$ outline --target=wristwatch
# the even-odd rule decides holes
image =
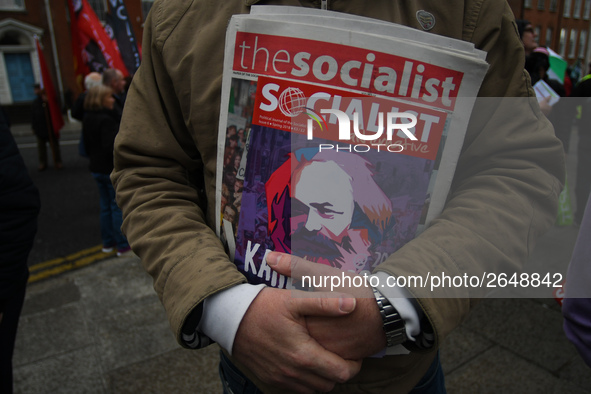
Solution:
[[[387,347],[392,347],[401,344],[407,340],[405,323],[401,316],[388,299],[381,294],[376,288],[373,288],[374,295],[383,321],[383,328],[386,335],[387,343]]]

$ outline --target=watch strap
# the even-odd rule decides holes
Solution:
[[[373,288],[374,295],[382,318],[384,331],[386,335],[387,343],[387,347],[392,347],[404,343],[407,339],[405,323],[401,316],[388,299],[381,294],[377,289]]]

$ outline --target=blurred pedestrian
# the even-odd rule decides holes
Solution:
[[[585,203],[591,191],[591,92],[591,74],[588,74],[577,84],[573,90],[571,97],[573,97],[574,104],[581,106],[581,116],[578,123],[577,166],[577,172],[575,189],[576,203],[577,208],[574,217],[575,223],[581,223],[585,209]]]
[[[564,99],[567,95],[564,85],[558,80],[550,78],[548,72],[550,68],[549,51],[544,47],[541,46],[534,49],[532,53],[526,57],[525,68],[530,75],[532,86],[541,80],[547,84],[561,99],[552,106],[546,109],[541,105],[542,109],[554,127],[556,136],[561,140],[565,153],[569,151],[570,136],[575,114],[574,108],[569,100]]]
[[[527,61],[530,56],[533,52],[538,46],[537,40],[538,36],[533,27],[530,21],[521,19],[517,19],[516,22],[517,27],[519,36],[524,49],[526,59],[526,63],[525,68],[528,69]],[[539,105],[542,112],[547,116],[551,113],[553,107],[549,104],[550,96],[544,99],[539,101]],[[532,81],[532,86],[536,83]],[[531,78],[531,72],[530,75]]]
[[[27,282],[29,274],[27,263],[29,253],[32,248],[37,229],[37,219],[40,207],[40,200],[38,191],[29,176],[28,171],[17,147],[9,128],[9,122],[4,110],[0,107],[0,393],[13,393],[12,359],[19,318],[24,300]]]
[[[530,21],[522,19],[517,19],[516,22],[518,30],[519,35],[523,44],[525,52],[525,56],[530,55],[534,49],[538,47],[538,41],[537,43],[538,36]]]
[[[86,151],[89,157],[89,168],[98,185],[100,200],[100,221],[103,252],[108,253],[116,247],[118,256],[130,251],[130,246],[121,231],[122,219],[122,214],[115,200],[115,192],[110,180],[110,174],[113,169],[113,153],[114,141],[119,129],[119,120],[113,110],[115,103],[112,89],[100,84],[88,90],[84,104],[83,135]]]
[[[87,74],[84,80],[84,86],[85,90],[80,94],[72,107],[71,114],[73,118],[78,120],[78,121],[82,122],[84,117],[84,100],[86,96],[88,90],[95,86],[102,85],[102,75],[97,72],[91,72]],[[79,144],[79,155],[85,157],[89,157],[85,149],[83,134],[83,132],[81,132]]]
[[[575,245],[567,273],[565,287],[565,297],[563,301],[562,311],[564,318],[564,330],[568,339],[573,343],[586,363],[591,367],[591,289],[589,285],[591,281],[591,245],[588,240],[591,238],[591,198],[587,203],[587,212],[582,219],[577,241]]]
[[[554,90],[562,96],[564,96],[563,86],[559,81],[549,78],[548,71],[550,69],[549,52],[546,47],[541,46],[536,48],[526,57],[525,68],[530,75],[532,85],[534,85],[540,80],[542,80],[549,84]]]
[[[107,69],[103,71],[103,85],[111,88],[113,92],[113,96],[115,100],[114,107],[114,111],[118,114],[119,118],[121,117],[126,97],[126,85],[127,83],[122,72],[116,69]]]
[[[38,153],[39,159],[39,164],[38,171],[44,171],[48,165],[46,145],[49,143],[53,158],[54,165],[56,169],[62,169],[63,167],[59,143],[59,139],[56,132],[53,128],[49,111],[48,100],[45,90],[41,88],[39,84],[34,85],[36,97],[32,105],[31,121],[33,130],[37,138]]]
[[[573,81],[578,82],[583,75],[583,60],[582,58],[578,58],[575,63],[571,66],[567,68],[567,71],[570,77]]]
[[[83,122],[84,112],[84,100],[86,96],[88,90],[95,86],[98,86],[102,84],[102,75],[97,72],[91,72],[85,76],[84,83],[84,87],[85,91],[80,94],[76,100],[72,108],[71,114],[73,118]]]

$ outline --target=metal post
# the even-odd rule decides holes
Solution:
[[[45,5],[48,22],[50,36],[55,69],[57,78],[57,81],[61,104],[64,105],[65,103],[62,80],[61,75],[61,71],[58,58],[57,47],[53,25],[51,9],[50,10],[49,0],[45,0]]]

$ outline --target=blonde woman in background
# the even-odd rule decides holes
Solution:
[[[83,134],[85,149],[89,158],[89,168],[98,185],[100,198],[100,221],[103,252],[110,253],[116,246],[118,257],[131,250],[126,238],[121,232],[122,218],[122,213],[115,200],[115,192],[110,180],[110,174],[113,169],[113,153],[114,141],[119,129],[119,118],[114,109],[114,101],[112,88],[101,85],[89,89],[84,101]]]

